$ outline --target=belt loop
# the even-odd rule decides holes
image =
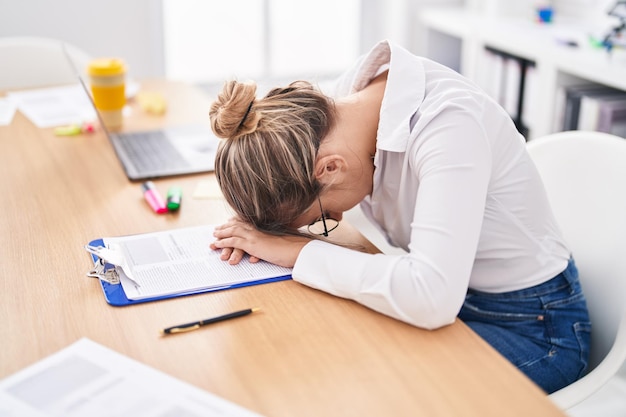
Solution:
[[[578,270],[575,264],[573,257],[570,257],[568,264],[565,270],[562,272],[562,276],[567,280],[570,285],[572,291],[574,290],[573,285],[578,282]]]

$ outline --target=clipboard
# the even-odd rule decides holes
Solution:
[[[292,279],[291,275],[284,275],[274,277],[216,287],[211,287],[188,291],[182,291],[178,293],[164,295],[162,296],[137,299],[129,299],[126,294],[121,283],[115,284],[111,284],[100,279],[98,280],[102,288],[105,300],[110,305],[118,307],[162,300],[187,296],[243,287],[287,280]],[[104,239],[96,239],[89,242],[90,246],[104,246]],[[95,266],[99,261],[98,256],[89,253],[89,255]]]

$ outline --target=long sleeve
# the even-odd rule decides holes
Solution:
[[[308,244],[301,253],[293,271],[294,280],[341,297],[352,299],[372,309],[419,327],[433,329],[452,323],[461,307],[467,290],[481,229],[490,170],[490,154],[487,144],[474,120],[460,111],[450,110],[455,114],[441,114],[438,120],[433,120],[422,136],[421,145],[414,148],[415,172],[400,180],[397,196],[390,196],[386,204],[413,208],[413,218],[402,221],[402,215],[391,217],[397,221],[401,221],[410,232],[409,254],[396,256],[365,254],[324,242],[315,241]],[[437,138],[428,138],[429,132]],[[471,137],[471,131],[476,132],[475,137]]]

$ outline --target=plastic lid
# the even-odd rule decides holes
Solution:
[[[91,61],[88,66],[88,73],[92,75],[98,75],[102,76],[123,74],[126,70],[125,64],[123,60],[118,58],[99,58]]]

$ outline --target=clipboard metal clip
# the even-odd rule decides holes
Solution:
[[[130,274],[130,271],[127,267],[127,263],[122,252],[121,248],[116,245],[111,245],[108,247],[101,246],[85,245],[85,249],[91,254],[95,262],[94,268],[87,273],[87,276],[94,277],[111,284],[119,284],[122,277],[129,280],[138,287],[140,286]]]
[[[102,259],[98,258],[93,268],[86,274],[88,277],[97,278],[106,282],[110,284],[120,284],[120,279],[119,274],[118,274],[114,265],[107,263]]]
[[[97,278],[111,284],[120,284],[120,277],[115,264],[107,262],[104,255],[109,252],[106,247],[85,245],[85,249],[94,256],[95,260],[94,268],[91,269],[86,275],[89,277]]]

